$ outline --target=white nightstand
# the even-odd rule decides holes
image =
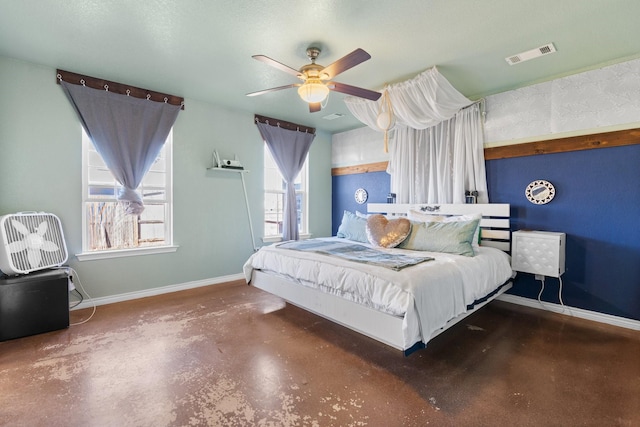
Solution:
[[[541,288],[538,296],[538,300],[541,305],[547,309],[541,298],[545,285],[545,276],[558,278],[559,282],[558,298],[564,312],[564,303],[562,297],[562,280],[561,276],[565,271],[565,257],[566,233],[539,231],[517,231],[512,233],[512,246],[511,257],[512,269],[516,271],[535,274],[535,279],[541,281]]]
[[[542,276],[559,277],[565,272],[565,256],[566,234],[557,232],[535,231],[516,231],[512,233],[512,266],[513,270]]]

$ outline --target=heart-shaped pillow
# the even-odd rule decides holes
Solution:
[[[373,245],[388,248],[392,248],[400,244],[409,234],[411,230],[411,224],[409,220],[405,218],[400,218],[389,220],[383,215],[379,214],[375,214],[370,216],[367,220],[366,232],[369,242]]]

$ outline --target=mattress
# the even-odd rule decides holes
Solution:
[[[281,276],[299,285],[313,288],[351,301],[390,315],[404,318],[403,328],[407,343],[418,338],[424,342],[437,330],[443,327],[451,319],[467,311],[470,305],[494,291],[513,276],[509,256],[501,250],[481,246],[474,257],[469,257],[444,253],[377,248],[384,251],[418,257],[431,256],[433,260],[396,271],[384,267],[354,262],[332,256],[280,248],[278,244],[261,248],[248,259],[244,266],[245,277],[249,283],[254,269]],[[346,240],[335,237],[318,240]]]

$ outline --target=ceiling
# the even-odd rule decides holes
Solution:
[[[371,53],[371,59],[339,75],[336,81],[375,90],[411,78],[434,65],[463,95],[473,99],[594,68],[640,57],[640,1],[634,0],[394,0],[179,0],[0,0],[0,55],[180,96],[193,100],[203,101],[229,109],[275,117],[333,133],[363,126],[347,110],[341,93],[332,93],[324,110],[312,114],[293,88],[256,97],[245,97],[246,93],[297,82],[297,78],[250,58],[256,54],[263,54],[296,69],[308,63],[305,51],[310,44],[323,49],[317,63],[328,65],[359,47]],[[558,52],[510,67],[504,58],[553,42]],[[341,119],[329,120],[322,118],[333,113],[345,114]]]

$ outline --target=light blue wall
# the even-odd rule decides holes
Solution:
[[[245,175],[257,245],[261,245],[262,227],[262,185],[263,143],[253,120],[253,113],[229,111],[211,104],[192,99],[185,99],[186,109],[180,112],[174,128],[174,241],[180,248],[174,253],[80,262],[72,255],[81,252],[81,128],[75,113],[55,79],[55,69],[49,68],[0,56],[0,215],[24,211],[42,211],[56,214],[61,219],[70,256],[69,263],[78,273],[87,291],[94,297],[102,297],[209,279],[240,273],[244,262],[252,252],[248,222],[239,175],[205,170],[211,165],[211,153],[216,148],[224,158],[236,154],[250,173]],[[310,232],[315,236],[331,235],[331,136],[318,132],[310,152]]]

